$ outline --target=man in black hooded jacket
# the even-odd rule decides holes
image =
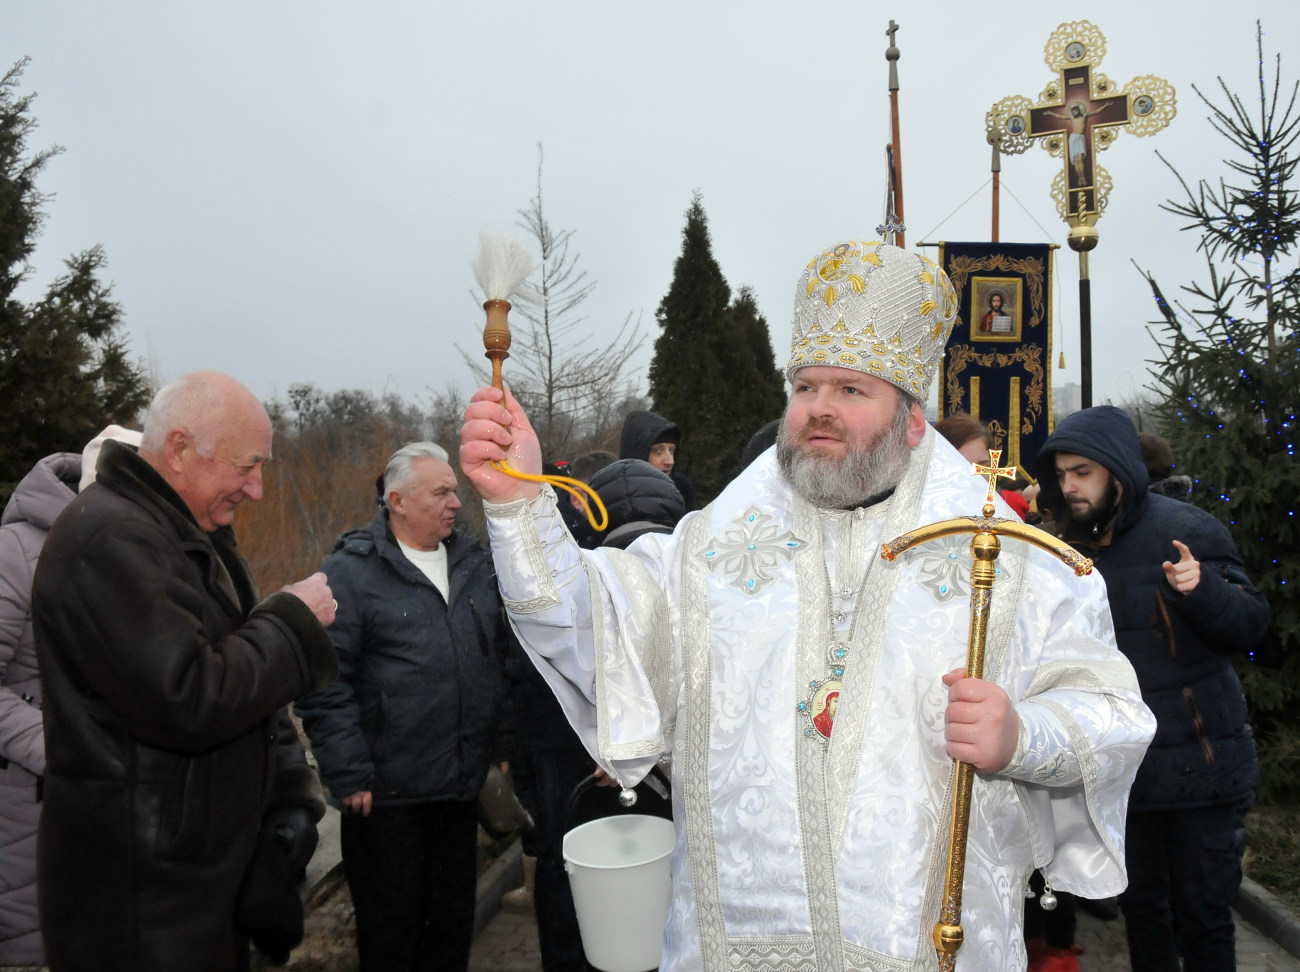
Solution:
[[[1230,658],[1253,647],[1263,635],[1271,617],[1267,601],[1253,586],[1227,529],[1212,515],[1188,503],[1150,492],[1140,442],[1130,418],[1120,409],[1102,405],[1069,415],[1045,444],[1036,461],[1042,489],[1039,502],[1054,513],[1057,534],[1091,557],[1105,580],[1119,648],[1134,665],[1146,704],[1157,715],[1157,733],[1137,774],[1128,809],[1126,852],[1129,886],[1121,897],[1133,970],[1178,970],[1181,952],[1184,970],[1235,969],[1234,926],[1230,908],[1240,884],[1245,835],[1243,815],[1252,803],[1259,770],[1242,690]]]
[[[680,430],[675,424],[652,412],[636,409],[626,416],[621,433],[619,459],[638,459],[649,463],[670,477],[682,496],[687,512],[695,509],[695,488],[690,478],[675,470],[676,450],[680,440]]]

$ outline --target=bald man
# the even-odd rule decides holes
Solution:
[[[225,374],[200,371],[161,389],[146,414],[139,452],[113,441],[105,444],[97,464],[97,481],[76,497],[53,525],[35,575],[33,609],[38,655],[45,684],[46,782],[38,842],[38,896],[50,970],[237,970],[249,967],[249,937],[266,951],[286,953],[303,918],[291,878],[315,849],[315,822],[324,811],[321,791],[284,709],[288,703],[333,681],[338,666],[325,629],[333,620],[335,603],[322,573],[261,599],[230,528],[239,505],[262,498],[262,466],[271,457],[272,427],[264,409],[247,388]]]

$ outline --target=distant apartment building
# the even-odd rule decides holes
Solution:
[[[1060,422],[1063,418],[1082,408],[1081,385],[1073,382],[1068,382],[1053,389],[1052,405],[1053,423]]]

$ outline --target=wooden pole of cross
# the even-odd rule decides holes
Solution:
[[[892,139],[889,157],[892,182],[890,200],[891,205],[887,206],[884,228],[880,230],[882,237],[900,247],[905,247],[905,234],[900,131],[898,99],[899,84],[897,66],[900,54],[894,38],[899,26],[891,19],[886,33],[889,39],[886,57],[889,64],[889,83]],[[894,239],[887,238],[892,232]]]

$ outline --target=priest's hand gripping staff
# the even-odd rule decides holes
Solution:
[[[973,463],[973,473],[988,479],[988,491],[980,516],[949,519],[924,526],[882,545],[882,556],[890,561],[915,546],[948,536],[972,533],[971,549],[974,560],[971,573],[971,609],[966,676],[979,679],[983,676],[987,627],[996,572],[995,562],[1000,552],[1000,536],[1010,536],[1035,545],[1061,559],[1079,576],[1091,573],[1093,562],[1046,532],[1016,520],[995,518],[994,495],[997,478],[1014,478],[1015,467],[998,468],[1002,450],[991,450],[989,465]],[[958,761],[953,768],[954,780],[948,858],[940,917],[932,933],[942,972],[952,972],[964,936],[960,920],[971,798],[975,769],[971,764]]]
[[[508,300],[521,291],[525,279],[533,269],[532,255],[515,240],[492,234],[482,234],[480,252],[472,264],[475,278],[483,293],[486,322],[483,337],[485,355],[492,363],[492,386],[503,391],[502,362],[508,357],[511,338],[507,317],[512,305]],[[505,462],[497,461],[492,465],[502,473],[521,480],[550,484],[571,494],[577,499],[593,528],[599,532],[605,530],[608,524],[607,512],[598,495],[581,481],[563,476],[534,475],[514,469]],[[591,508],[593,504],[599,513],[599,523]]]

